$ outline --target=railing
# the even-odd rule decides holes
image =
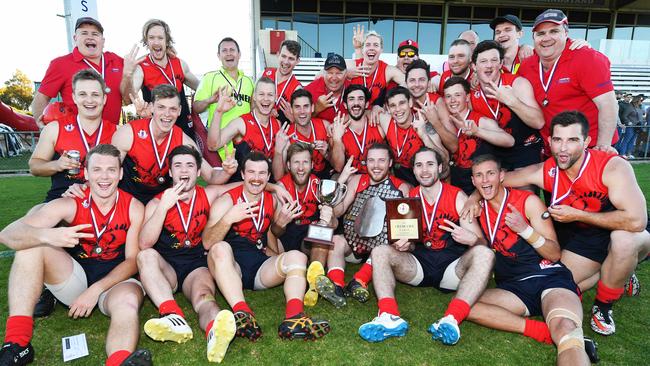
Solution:
[[[599,51],[607,55],[610,60],[611,64],[642,65],[650,65],[650,41],[630,40],[604,39],[600,41]]]
[[[307,58],[322,57],[322,56],[318,50],[317,50],[306,41],[298,35],[298,40],[301,46],[301,53],[300,57],[303,58]]]
[[[28,131],[30,132],[0,132],[0,173],[4,174],[11,173],[20,173],[29,172],[28,162],[36,145],[38,132]]]

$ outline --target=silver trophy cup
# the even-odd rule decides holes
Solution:
[[[339,204],[343,199],[347,191],[347,186],[332,180],[321,180],[318,184],[315,192],[316,198],[322,205],[333,207]],[[332,245],[332,240],[334,228],[328,227],[329,223],[319,219],[318,223],[309,225],[309,229],[305,240],[316,243],[328,245]]]

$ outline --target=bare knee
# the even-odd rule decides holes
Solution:
[[[284,259],[284,263],[287,264],[299,264],[304,265],[306,266],[308,259],[306,255],[300,251],[296,250],[292,250],[290,251],[285,253]]]
[[[110,313],[114,315],[118,314],[123,315],[138,313],[142,300],[142,293],[139,291],[141,290],[134,285],[127,290],[123,289],[115,296],[110,296],[110,301],[108,305],[108,309]]]
[[[382,263],[390,259],[394,250],[391,246],[387,245],[381,245],[372,249],[370,256],[372,260],[373,264]]]
[[[347,245],[347,242],[342,236],[338,235],[334,235],[332,240],[334,245],[333,250],[334,252],[339,253],[344,253]]]
[[[609,250],[610,255],[614,256],[614,258],[629,258],[631,257],[636,258],[641,244],[635,234],[627,231],[619,230],[615,230],[610,234],[611,242]]]
[[[208,254],[209,258],[215,262],[223,262],[232,260],[233,255],[232,254],[232,250],[230,246],[227,242],[222,241],[217,243],[211,247]]]
[[[139,252],[136,258],[137,262],[138,268],[146,268],[158,263],[160,256],[156,250],[152,248],[148,248]]]
[[[483,267],[492,268],[494,264],[495,260],[495,256],[493,251],[487,247],[483,245],[476,245],[471,248],[469,252],[471,256],[471,261],[472,265],[477,265]]]

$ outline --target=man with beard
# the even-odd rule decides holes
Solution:
[[[239,69],[238,66],[241,54],[238,43],[233,38],[227,37],[219,41],[218,50],[218,56],[222,66],[220,70],[206,73],[203,77],[198,87],[193,104],[193,111],[197,113],[204,113],[207,109],[207,118],[204,118],[208,130],[212,124],[217,107],[220,103],[220,90],[227,89],[236,105],[224,112],[220,119],[221,123],[220,128],[224,128],[233,120],[251,111],[251,101],[254,90],[254,82]],[[225,148],[220,148],[219,153],[223,160],[225,157]],[[232,149],[232,143],[229,143],[227,148]]]
[[[346,61],[348,69],[357,68],[362,74],[361,76],[353,77],[350,83],[362,85],[368,89],[371,95],[368,101],[372,107],[374,116],[380,113],[384,104],[387,84],[393,82],[399,85],[404,85],[404,73],[399,69],[380,60],[380,56],[383,51],[383,39],[376,31],[371,31],[364,35],[363,27],[359,27],[362,29],[357,28],[353,40],[354,47],[357,48],[362,38],[362,58]]]
[[[32,314],[43,284],[51,290],[58,300],[70,307],[68,316],[75,319],[89,317],[96,306],[111,319],[106,340],[107,365],[151,365],[151,354],[145,350],[135,351],[139,336],[138,313],[144,297],[143,289],[139,282],[131,277],[137,273],[138,236],[143,218],[143,205],[127,193],[117,188],[122,175],[120,152],[112,145],[99,144],[88,152],[84,175],[88,180],[89,188],[83,198],[59,198],[13,223],[0,232],[0,240],[16,251],[9,276],[8,294],[9,310],[3,347],[0,351],[0,365],[24,365],[34,361],[34,349],[30,343],[34,326]],[[62,221],[67,227],[57,227]]]
[[[98,144],[110,143],[116,128],[115,124],[103,119],[102,114],[107,99],[104,81],[99,74],[89,69],[85,69],[76,73],[72,79],[72,97],[77,109],[77,116],[75,122],[61,121],[54,121],[47,124],[43,129],[35,149],[29,161],[30,171],[34,176],[51,176],[52,183],[46,197],[45,202],[60,198],[67,188],[74,183],[81,183],[85,182],[84,171],[85,159],[88,151]],[[67,153],[72,150],[79,151],[79,160],[71,158]],[[77,174],[70,174],[69,171],[79,170]]]
[[[286,150],[286,166],[288,173],[279,179],[278,183],[291,193],[292,199],[301,209],[302,214],[294,220],[288,223],[283,235],[278,238],[282,246],[284,252],[295,250],[301,251],[309,256],[311,264],[307,271],[307,279],[309,287],[304,299],[305,306],[315,306],[319,295],[316,291],[316,278],[324,273],[324,266],[327,262],[329,247],[304,241],[308,233],[309,225],[320,222],[329,223],[328,225],[335,228],[336,224],[332,223],[333,215],[332,207],[327,205],[320,206],[316,193],[319,187],[320,179],[312,173],[313,163],[312,164],[313,149],[311,145],[300,141],[292,142]]]
[[[453,41],[449,49],[448,58],[449,70],[445,70],[441,75],[437,75],[431,78],[431,83],[435,91],[441,96],[443,95],[444,84],[451,76],[459,76],[469,81],[472,77],[471,61],[472,49],[469,43],[461,38]]]
[[[345,295],[351,296],[361,302],[367,301],[369,297],[367,287],[372,277],[372,263],[368,258],[371,250],[375,247],[388,244],[386,223],[384,223],[380,233],[370,238],[363,238],[355,229],[355,221],[360,220],[367,220],[370,211],[377,204],[383,205],[386,198],[393,198],[406,197],[411,185],[389,174],[392,164],[391,149],[384,143],[375,143],[367,150],[367,173],[361,174],[353,174],[357,171],[352,165],[353,156],[350,158],[338,179],[339,183],[347,184],[346,194],[342,202],[333,209],[335,217],[343,216],[342,223],[344,235],[334,235],[334,245],[328,256],[327,262],[328,268],[327,276],[320,276],[316,282],[318,293],[338,308],[346,305]],[[345,286],[345,262],[360,263],[368,259],[349,283]]]
[[[551,221],[541,218],[547,208],[539,198],[530,192],[502,187],[504,173],[496,157],[492,155],[481,155],[475,159],[472,168],[472,180],[482,199],[484,211],[480,218],[481,227],[489,236],[489,246],[496,252],[495,273],[497,288],[487,289],[471,310],[467,320],[492,328],[519,333],[545,343],[556,343],[558,352],[557,365],[590,365],[585,349],[582,327],[582,308],[579,291],[570,272],[560,261],[561,251]],[[545,318],[546,323],[528,318],[541,315]]]
[[[342,107],[345,102],[344,100],[343,93],[349,82],[346,78],[346,63],[342,56],[336,54],[332,54],[327,57],[324,66],[324,72],[323,76],[317,78],[304,88],[311,93],[312,97],[315,102],[313,116],[329,121],[333,121],[338,114],[342,112]]]
[[[347,116],[343,117],[339,115],[333,120],[332,129],[331,161],[334,168],[338,172],[342,172],[347,161],[352,157],[352,165],[361,175],[367,172],[366,160],[369,147],[377,143],[383,142],[385,134],[378,126],[371,124],[365,111],[369,103],[370,93],[367,88],[361,85],[355,84],[347,87],[342,97],[344,101]]]
[[[83,17],[76,20],[74,39],[75,47],[72,53],[52,60],[32,101],[31,109],[35,120],[40,124],[43,112],[50,100],[60,94],[64,104],[77,112],[77,107],[72,97],[72,78],[75,73],[83,69],[91,69],[97,72],[106,83],[105,92],[107,97],[106,104],[102,114],[103,118],[114,124],[118,124],[120,117],[122,102],[119,86],[122,78],[123,59],[112,52],[103,52],[104,45],[103,26],[96,20],[89,17]]]
[[[223,128],[221,123],[214,123],[208,130],[208,149],[213,150],[219,149],[232,141],[235,146],[235,158],[239,163],[252,151],[261,151],[270,163],[274,157],[276,136],[281,130],[280,124],[272,114],[275,104],[275,83],[267,77],[262,77],[257,81],[253,97],[255,101],[253,111],[236,118]],[[219,105],[215,111],[215,121],[220,122],[222,118],[229,110],[235,106],[235,100],[221,92]],[[235,174],[233,180],[240,180]]]
[[[286,300],[285,319],[278,328],[278,335],[283,339],[315,339],[326,335],[330,330],[328,321],[315,321],[303,313],[303,298],[306,288],[305,276],[307,257],[299,251],[294,250],[271,256],[266,254],[267,249],[277,253],[279,248],[266,247],[274,241],[267,239],[268,234],[278,237],[282,235],[287,224],[301,216],[303,210],[295,201],[281,205],[270,193],[264,191],[270,175],[270,165],[263,154],[254,150],[245,157],[242,171],[243,185],[233,189],[215,201],[211,208],[209,220],[203,233],[204,247],[209,250],[208,264],[215,278],[220,291],[233,310],[237,326],[236,334],[253,341],[261,337],[261,329],[258,325],[253,312],[244,298],[243,289],[260,290],[284,284],[284,291]]]
[[[121,152],[124,162],[125,177],[120,181],[120,187],[133,195],[144,204],[148,203],[154,196],[163,191],[171,185],[168,174],[169,168],[167,157],[168,153],[179,145],[189,145],[196,147],[195,142],[174,124],[181,111],[180,98],[176,88],[168,84],[162,84],[154,88],[152,92],[153,103],[152,108],[152,118],[133,121],[121,128],[114,134],[112,142]],[[201,176],[209,184],[223,184],[235,173],[237,166],[236,162],[230,157],[223,162],[222,169],[213,169],[207,162],[203,161],[201,167]]]
[[[550,8],[537,17],[533,26],[533,40],[536,54],[523,61],[518,73],[527,79],[533,88],[536,101],[542,108],[546,126],[540,131],[545,143],[550,133],[550,126],[552,118],[559,113],[568,110],[577,110],[586,115],[590,125],[590,140],[589,147],[614,154],[618,153],[611,145],[616,142],[616,102],[610,75],[610,62],[606,56],[592,48],[571,49],[573,41],[568,39],[568,19],[562,11]]]
[[[541,216],[545,219],[553,219],[562,251],[561,262],[571,270],[574,279],[583,292],[597,284],[596,297],[592,309],[591,326],[594,331],[603,335],[612,335],[615,331],[615,324],[612,315],[612,306],[623,294],[624,286],[640,260],[645,259],[650,249],[650,233],[646,230],[647,218],[645,198],[639,187],[630,164],[620,157],[595,149],[587,149],[590,143],[589,122],[584,114],[575,111],[561,113],[552,119],[549,142],[553,157],[543,162],[505,175],[504,185],[509,187],[530,184],[541,188],[550,193],[551,199],[548,210]],[[473,212],[480,211],[475,204]]]
[[[391,244],[375,247],[371,253],[373,268],[373,282],[378,301],[378,316],[371,321],[360,326],[359,335],[365,340],[371,342],[379,342],[391,337],[400,337],[405,335],[408,329],[408,323],[401,318],[395,296],[395,280],[414,286],[435,287],[444,292],[458,291],[449,304],[444,317],[431,325],[428,329],[434,340],[439,340],[448,345],[456,344],[460,337],[459,325],[469,314],[471,306],[476,302],[487,285],[494,261],[494,254],[485,245],[485,241],[477,224],[465,219],[460,219],[459,214],[467,198],[460,189],[440,181],[439,177],[442,159],[438,153],[428,148],[420,148],[413,157],[414,173],[420,185],[410,190],[409,197],[420,198],[422,205],[422,214],[424,233],[423,243],[417,244],[401,239]]]
[[[309,91],[302,89],[298,89],[290,96],[291,113],[294,122],[290,124],[286,133],[280,129],[275,137],[275,151],[273,159],[273,177],[278,181],[286,172],[286,156],[288,145],[298,142],[309,144],[312,148],[313,173],[320,178],[328,180],[331,175],[330,155],[329,148],[331,143],[328,131],[330,130],[330,122],[312,116],[314,108],[312,97]]]
[[[181,102],[181,112],[175,124],[180,127],[186,135],[194,139],[194,132],[190,115],[190,111],[184,91],[184,84],[195,91],[199,84],[199,80],[190,70],[186,62],[177,57],[171,32],[167,23],[158,19],[152,19],[143,24],[141,44],[149,49],[149,54],[141,59],[136,59],[139,48],[136,44],[124,60],[124,71],[120,89],[127,103],[137,103],[132,98],[136,96],[138,90],[142,90],[144,102],[152,103],[152,91],[154,87],[163,84],[173,85],[178,91]],[[137,111],[142,118],[150,117],[151,111],[146,109]]]
[[[444,99],[436,93],[427,93],[430,80],[430,67],[424,60],[415,60],[406,68],[406,86],[411,94],[412,112],[416,113],[420,110],[431,126],[424,125],[429,129],[432,127],[439,136],[442,143],[448,151],[455,151],[457,148],[457,138],[454,134],[455,127],[451,124]]]
[[[280,51],[278,55],[278,68],[266,68],[262,74],[275,82],[276,90],[276,96],[275,107],[278,114],[278,119],[282,122],[288,122],[293,121],[290,101],[293,93],[297,90],[302,88],[302,84],[297,79],[293,73],[295,67],[300,61],[301,46],[297,41],[291,40],[286,40],[282,42]]]
[[[479,84],[471,95],[472,109],[497,121],[500,127],[514,137],[514,146],[496,149],[495,154],[501,159],[503,168],[509,171],[519,169],[540,162],[543,144],[538,130],[544,126],[544,120],[542,112],[535,99],[533,89],[527,79],[508,73],[502,73],[504,49],[496,42],[489,39],[478,44],[472,57],[472,63],[478,78]]]
[[[380,127],[386,137],[387,144],[390,146],[394,159],[393,171],[396,176],[414,186],[417,182],[412,172],[411,159],[413,154],[423,146],[435,149],[443,156],[444,161],[449,161],[448,154],[435,130],[426,128],[427,121],[420,111],[415,115],[412,111],[413,106],[410,93],[406,88],[400,86],[390,90],[386,96],[387,104],[390,114],[380,114]],[[444,169],[443,176],[448,176],[447,164],[443,163]]]
[[[174,341],[182,344],[193,337],[192,331],[185,318],[183,311],[174,299],[174,292],[181,290],[198,314],[199,325],[205,332],[207,340],[207,357],[209,362],[221,362],[235,333],[235,322],[232,313],[228,310],[219,311],[215,298],[215,284],[208,268],[207,258],[201,239],[202,232],[207,222],[211,203],[226,191],[226,186],[209,185],[205,188],[195,185],[202,162],[201,154],[194,148],[186,145],[180,145],[171,151],[168,157],[173,186],[160,193],[146,205],[145,222],[141,230],[139,244],[141,251],[138,255],[137,260],[140,277],[147,294],[159,311],[160,317],[148,320],[144,326],[145,334],[157,341]]]
[[[513,146],[514,138],[500,127],[496,121],[474,111],[470,110],[470,85],[468,81],[459,77],[453,77],[446,81],[444,88],[446,108],[449,112],[450,117],[454,124],[455,137],[457,137],[457,149],[451,150],[453,162],[451,169],[451,184],[463,190],[465,194],[470,194],[475,190],[471,180],[471,173],[472,159],[477,156],[493,152],[495,146],[507,148]]]

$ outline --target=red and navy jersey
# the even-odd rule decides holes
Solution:
[[[501,149],[505,154],[509,150],[525,147],[537,143],[541,143],[541,139],[539,131],[530,127],[522,121],[520,117],[509,108],[495,99],[485,97],[479,84],[471,93],[471,102],[473,110],[497,121],[500,127],[515,139],[514,147]],[[512,86],[514,82],[519,76],[507,73],[501,75],[500,85]]]
[[[293,200],[297,200],[302,207],[303,213],[295,222],[299,225],[306,225],[319,220],[319,213],[318,208],[319,202],[316,197],[316,192],[320,179],[313,174],[311,174],[307,185],[302,191],[298,191],[292,178],[290,172],[281,178],[278,182],[282,184],[292,197]]]
[[[505,224],[505,216],[512,211],[506,205],[511,204],[521,213],[526,223],[531,225],[525,214],[525,201],[534,193],[515,189],[507,189],[508,193],[504,209],[499,222],[496,222],[498,213],[492,206],[484,202],[483,206],[488,208],[490,223],[488,228],[487,217],[484,210],[479,219],[480,225],[486,237],[490,240],[489,228],[496,229],[494,240],[490,245],[496,254],[495,271],[495,278],[497,282],[514,279],[518,279],[544,271],[563,267],[562,264],[549,261],[538,254],[536,250],[525,240]]]
[[[564,49],[557,63],[555,71],[550,82],[551,70],[543,71],[543,82],[550,85],[545,93],[540,77],[540,57],[536,54],[523,60],[519,69],[518,74],[527,79],[532,85],[537,102],[542,108],[546,124],[540,131],[545,143],[550,133],[550,124],[553,117],[561,112],[569,110],[577,110],[585,114],[589,122],[590,147],[596,146],[599,126],[599,111],[593,99],[603,94],[614,90],[611,79],[610,62],[607,56],[594,49],[587,47],[573,50],[569,49],[573,41],[568,40]],[[612,144],[619,140],[615,129]],[[543,107],[544,98],[549,102]]]
[[[241,116],[244,122],[245,132],[240,141],[236,145],[246,144],[251,151],[254,150],[260,151],[269,159],[273,158],[275,143],[275,137],[280,129],[280,125],[276,118],[271,116],[268,125],[265,127],[257,123],[255,118],[252,113],[248,113]],[[237,147],[239,151],[241,149]]]
[[[343,114],[347,114],[342,95],[345,89],[350,83],[349,79],[345,79],[342,88],[339,92],[339,96],[335,99],[333,107],[329,107],[315,116],[328,121],[333,121],[339,112]],[[304,87],[308,91],[312,94],[313,103],[315,105],[320,96],[326,95],[331,92],[326,85],[323,77],[319,77]],[[334,93],[334,94],[336,98],[336,93]]]
[[[433,212],[436,202],[428,202],[425,198],[422,208],[421,223],[423,230],[423,238],[422,242],[429,250],[439,251],[445,249],[451,249],[459,253],[464,252],[467,247],[457,243],[453,240],[450,233],[439,228],[440,225],[446,225],[444,220],[448,220],[453,222],[458,225],[460,220],[460,217],[456,207],[456,202],[460,189],[452,185],[441,182],[441,187],[442,191],[437,205],[433,221],[430,232],[426,220]],[[409,197],[414,198],[421,198],[421,186],[412,188],[409,192]]]
[[[392,152],[394,160],[394,164],[399,164],[403,167],[407,168],[411,168],[411,158],[424,144],[415,130],[412,125],[407,128],[403,128],[397,125],[394,119],[391,118],[386,133],[386,140]]]
[[[278,84],[276,79],[277,73],[277,68],[265,68],[263,75],[273,80],[276,84],[276,109],[280,112],[279,103],[279,99],[284,99],[286,102],[291,103],[291,96],[296,89],[302,87],[301,82],[293,74],[286,80]]]
[[[202,243],[202,232],[206,225],[208,220],[210,209],[210,202],[203,187],[197,185],[195,188],[196,196],[194,200],[194,205],[190,214],[192,198],[186,202],[179,200],[177,205],[168,210],[160,236],[154,248],[164,257],[172,256],[195,257],[200,257],[204,255],[204,249]],[[188,232],[186,234],[182,220],[186,220],[189,216]],[[156,194],[156,198],[160,199],[163,193]],[[179,205],[184,219],[181,219],[179,211]],[[188,238],[190,242],[189,247],[186,242]]]
[[[354,158],[352,166],[358,169],[358,173],[363,174],[367,172],[366,164],[367,152],[372,145],[379,142],[384,142],[384,138],[382,136],[378,126],[371,126],[367,121],[364,129],[361,133],[357,133],[349,127],[343,135],[342,140],[345,150],[345,160],[348,160],[350,156],[354,156]],[[364,133],[365,135],[365,145],[364,142]],[[360,144],[362,149],[358,148]]]
[[[75,150],[79,151],[81,166],[77,175],[71,176],[65,171],[59,172],[51,176],[51,187],[47,194],[45,202],[58,198],[74,183],[84,183],[85,179],[84,175],[85,159],[87,151],[81,136],[82,132],[90,150],[98,144],[110,144],[114,133],[116,130],[116,125],[106,120],[102,120],[100,126],[90,135],[80,129],[76,120],[71,122],[58,122],[58,132],[54,148],[54,154],[51,160],[58,160],[65,151]]]
[[[81,238],[78,246],[65,249],[76,261],[91,262],[112,262],[115,266],[125,260],[125,245],[130,222],[129,210],[133,196],[126,192],[118,189],[118,197],[115,206],[108,212],[105,215],[100,212],[91,198],[90,190],[86,191],[84,198],[74,197],[76,208],[75,216],[68,226],[74,226],[84,224],[92,224],[91,207],[94,213],[98,231],[101,232],[105,227],[105,230],[98,239],[92,226],[79,232],[93,234],[92,238]],[[95,250],[97,246],[101,247],[101,253],[97,254]]]
[[[360,178],[357,186],[356,193],[359,193],[370,187],[371,183],[370,175],[364,173]],[[400,187],[405,182],[400,179],[392,175],[388,175],[387,179],[388,179],[391,185],[398,191]]]
[[[371,96],[369,100],[369,109],[379,99],[381,103],[387,89],[386,74],[387,65],[384,61],[378,60],[376,70],[369,75],[364,77],[362,76],[356,77],[351,80],[351,84],[358,84],[363,85],[371,92]],[[355,63],[357,67],[363,65],[363,59],[356,59]]]
[[[561,197],[570,189],[568,196],[556,204],[563,205],[568,205],[582,211],[591,212],[607,212],[615,209],[609,199],[608,192],[608,187],[603,183],[602,178],[605,167],[610,160],[617,156],[608,153],[590,149],[585,150],[585,159],[589,159],[586,163],[587,165],[581,177],[572,184],[570,179],[564,170],[560,169],[556,169],[557,165],[554,158],[550,158],[545,161],[543,167],[543,189],[549,192],[553,191],[554,182],[557,174],[559,175],[557,198]],[[569,224],[577,230],[584,229],[597,228],[581,222],[574,222]]]
[[[150,119],[140,119],[129,123],[133,134],[133,143],[124,160],[123,166],[124,176],[120,183],[120,187],[133,195],[139,200],[145,204],[157,194],[163,191],[170,186],[168,159],[164,156],[162,168],[159,167],[154,149],[152,137],[150,134]],[[156,149],[161,160],[166,150],[168,138],[171,139],[167,153],[171,152],[174,148],[183,144],[183,132],[178,126],[173,126],[169,136],[163,140],[160,144],[156,144]],[[165,178],[165,182],[162,185],[158,180],[159,176]]]
[[[291,123],[287,132],[291,144],[298,141],[308,143],[313,145],[316,140],[328,142],[328,134],[323,120],[318,118],[312,118],[310,123],[311,129],[310,136],[306,137],[296,130],[295,123]],[[321,172],[326,169],[326,164],[325,157],[318,151],[314,149],[312,156],[313,168],[314,172]]]
[[[447,80],[453,76],[458,76],[453,74],[451,70],[445,70],[440,76],[437,92],[439,95],[444,97],[444,85]],[[464,78],[468,81],[471,81],[473,74],[471,67],[470,67],[466,77]]]
[[[458,141],[458,150],[453,154],[452,158],[454,162],[454,166],[465,169],[471,169],[472,165],[472,160],[474,157],[493,152],[494,146],[488,142],[474,135],[470,136],[465,134],[459,130],[457,131]],[[471,120],[475,122],[477,126],[481,127],[481,119],[484,116],[474,111],[470,111],[465,120]]]
[[[225,241],[239,237],[243,238],[254,244],[259,240],[265,241],[267,232],[272,222],[274,211],[274,203],[272,194],[265,191],[263,193],[264,200],[263,209],[255,213],[256,218],[259,217],[258,213],[263,211],[260,228],[256,228],[255,224],[252,218],[247,218],[232,225],[226,236]],[[245,202],[244,196],[243,195],[244,185],[241,185],[228,191],[227,193],[230,197],[233,205]]]
[[[165,67],[163,68],[153,62],[150,56],[143,59],[139,64],[143,72],[143,86],[147,88],[150,92],[156,86],[164,84],[172,84],[175,80],[175,88],[180,92],[183,88],[185,77],[180,58],[172,56],[168,56],[168,61]]]

